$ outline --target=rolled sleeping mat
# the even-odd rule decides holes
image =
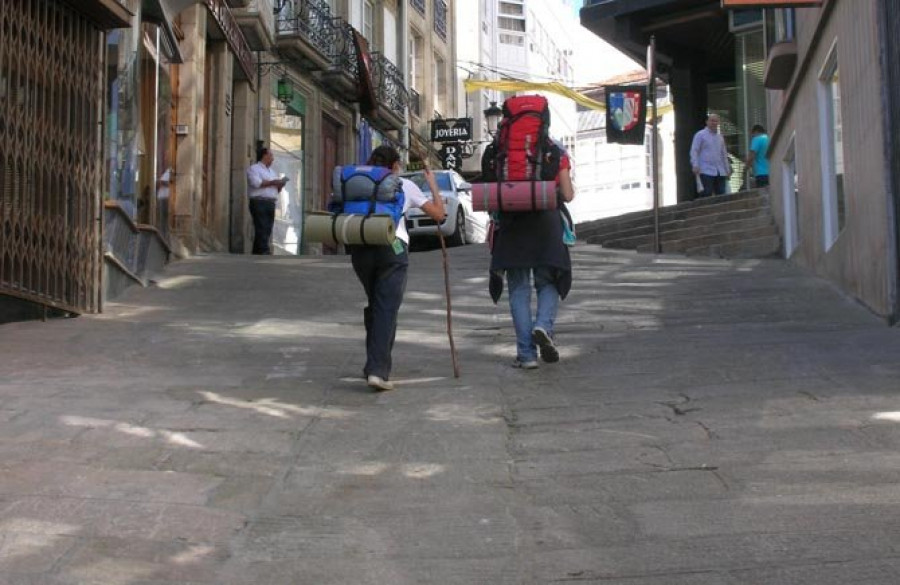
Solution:
[[[309,242],[319,242],[331,245],[343,244],[354,245],[391,245],[395,239],[395,223],[390,215],[382,214],[367,215],[347,214],[332,214],[321,212],[311,212],[305,220],[305,240]]]
[[[557,209],[556,181],[504,181],[473,184],[472,193],[473,209],[477,211],[525,212],[553,210]]]

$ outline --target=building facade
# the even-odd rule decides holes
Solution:
[[[772,205],[783,233],[785,257],[834,282],[891,323],[900,317],[898,302],[898,185],[900,165],[896,143],[900,122],[900,55],[895,40],[900,32],[900,6],[890,0],[825,0],[821,7],[769,9],[765,82],[769,89],[771,193]]]
[[[381,144],[395,145],[407,158],[410,153],[432,159],[432,166],[437,165],[429,135],[429,122],[435,116],[445,116],[455,111],[455,70],[454,3],[443,0],[294,0],[283,3],[276,14],[274,44],[257,54],[261,88],[257,135],[260,143],[271,147],[276,157],[274,169],[290,178],[277,211],[275,245],[280,253],[330,253],[335,251],[319,245],[302,245],[303,218],[309,213],[326,209],[334,165],[366,161],[371,150]],[[246,251],[251,225],[245,216],[243,237],[233,251]]]
[[[556,81],[571,87],[574,83],[572,56],[579,26],[573,0],[477,0],[477,10],[459,11],[459,68],[463,76],[481,80],[496,80],[507,79],[546,82]],[[483,113],[493,103],[499,105],[513,94],[490,90],[478,90],[467,94],[459,87],[461,107],[457,115],[473,118],[473,141],[478,147],[464,163],[463,169],[465,174],[474,176],[480,173],[480,155],[490,138]],[[564,144],[573,156],[578,123],[575,105],[570,99],[553,93],[545,93],[551,108],[551,136]]]
[[[651,146],[653,138],[652,125],[647,123],[643,145],[625,145],[606,142],[606,112],[578,106],[579,127],[576,139],[578,195],[568,206],[576,223],[584,222],[653,208],[654,202]],[[657,106],[660,113],[658,147],[659,158],[660,206],[677,204],[674,141],[674,118],[668,89],[663,83],[657,83]],[[645,71],[638,71],[608,79],[581,92],[602,104],[605,100],[605,85],[639,85],[647,87],[648,79]]]
[[[646,54],[652,36],[656,38],[658,75],[667,83],[675,109],[675,148],[678,201],[687,201],[695,198],[696,190],[689,155],[693,135],[704,126],[706,117],[713,112],[719,114],[722,121],[720,131],[724,136],[735,172],[730,183],[732,191],[745,187],[744,161],[749,144],[750,130],[754,124],[765,124],[767,117],[763,73],[765,63],[764,36],[765,26],[762,9],[724,10],[718,0],[587,0],[581,12],[581,21],[584,26],[638,62],[646,65]]]
[[[444,0],[13,0],[0,4],[0,76],[0,129],[4,134],[0,152],[6,171],[0,178],[0,304],[53,308],[74,313],[101,311],[103,301],[133,284],[145,285],[169,258],[205,251],[248,253],[252,234],[245,172],[261,145],[276,152],[276,171],[291,177],[278,210],[275,247],[283,253],[323,252],[301,246],[303,214],[324,208],[334,165],[364,160],[375,146],[388,141],[407,153],[410,146],[428,151],[427,120],[456,110],[453,4]],[[409,113],[411,88],[416,110]]]

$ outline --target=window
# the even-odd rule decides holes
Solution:
[[[500,14],[503,15],[520,16],[524,16],[524,7],[521,3],[517,3],[506,1],[501,0],[500,5]]]
[[[498,18],[498,27],[502,30],[521,32],[525,32],[525,23],[524,19],[519,19],[503,17]]]
[[[505,33],[499,33],[499,39],[500,43],[510,45],[524,47],[524,36],[507,34]]]
[[[363,25],[362,32],[365,37],[369,40],[370,44],[374,44],[375,40],[374,31],[374,3],[370,0],[364,0],[363,7]]]
[[[749,9],[735,9],[729,11],[729,28],[732,33],[759,27],[763,22],[763,10],[760,8],[751,8]]]
[[[433,67],[433,91],[434,95],[433,102],[433,106],[436,113],[443,114],[446,110],[447,79],[446,72],[446,64],[443,58],[435,53]]]
[[[447,41],[447,5],[444,0],[434,0],[434,30],[442,40]]]
[[[409,37],[408,60],[409,82],[411,88],[417,90],[423,89],[423,49],[424,45],[422,36],[416,31],[411,28]]]
[[[350,22],[352,26],[362,33],[369,43],[371,49],[375,42],[374,33],[374,2],[371,0],[353,0],[351,7]]]
[[[822,146],[822,184],[824,236],[824,246],[826,251],[831,248],[846,224],[846,203],[845,199],[843,133],[841,111],[840,73],[835,42],[820,73],[819,80],[819,90],[820,138]]]
[[[766,10],[765,27],[766,47],[770,48],[776,43],[793,41],[795,38],[795,8],[778,8]]]

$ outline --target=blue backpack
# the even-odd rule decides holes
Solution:
[[[361,215],[386,214],[392,217],[397,226],[402,219],[405,200],[400,177],[392,173],[389,168],[364,165],[335,166],[332,181],[332,196],[328,207],[330,212]]]

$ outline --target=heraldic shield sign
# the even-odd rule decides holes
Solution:
[[[607,143],[613,143],[639,145],[643,144],[646,124],[646,88],[638,86],[606,86],[605,90],[606,94],[606,125]]]

